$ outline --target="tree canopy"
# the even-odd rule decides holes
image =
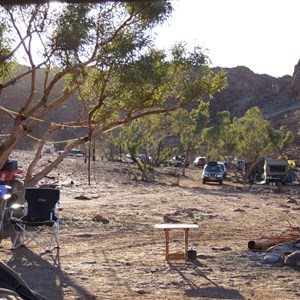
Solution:
[[[1,115],[5,114],[10,120],[5,132],[9,134],[0,147],[0,165],[3,165],[19,141],[31,134],[37,127],[44,125],[44,135],[37,138],[39,142],[35,157],[27,171],[25,185],[33,186],[63,160],[71,149],[121,125],[146,116],[175,110],[197,101],[205,94],[211,96],[225,85],[225,73],[214,74],[209,67],[209,60],[201,48],[196,47],[190,53],[181,42],[168,53],[155,48],[152,29],[166,20],[172,12],[171,1],[155,1],[151,2],[107,2],[99,4],[85,3],[78,4],[54,3],[39,5],[15,6],[0,6],[0,12],[2,17],[0,23],[0,50],[1,68],[0,97],[6,88],[20,89],[17,111],[12,112],[4,106],[0,106]],[[56,132],[64,127],[85,128],[85,132],[69,143],[64,153],[53,160],[40,173],[35,173],[35,167],[40,157],[43,146]],[[82,111],[75,120],[66,122],[45,121],[48,116],[61,109],[75,95],[82,106]],[[29,83],[29,91],[25,93],[17,83],[26,78]],[[63,86],[60,94],[54,93],[55,88],[63,82]],[[38,82],[37,72],[44,72],[43,82]],[[28,68],[18,69],[18,63],[26,64]]]

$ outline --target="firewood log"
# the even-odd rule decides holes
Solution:
[[[248,243],[248,248],[252,250],[266,250],[272,246],[283,243],[294,241],[300,237],[300,235],[291,235],[287,236],[283,236],[270,238],[255,240],[250,240]]]
[[[265,250],[273,246],[281,243],[285,243],[294,241],[300,238],[300,228],[298,227],[294,227],[290,226],[289,228],[284,231],[283,232],[283,233],[278,236],[274,237],[263,237],[257,240],[250,240],[248,243],[248,248],[252,250]]]

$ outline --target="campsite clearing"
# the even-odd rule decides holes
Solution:
[[[203,185],[201,181],[201,170],[195,167],[186,168],[186,177],[178,177],[181,168],[165,167],[156,170],[154,182],[144,182],[132,180],[131,172],[133,167],[125,164],[102,161],[92,162],[91,185],[88,184],[87,165],[83,159],[69,157],[40,184],[60,188],[62,211],[59,237],[60,241],[60,249],[49,254],[42,254],[40,249],[33,244],[11,251],[11,239],[13,232],[6,226],[6,235],[1,244],[0,253],[1,260],[20,274],[30,287],[48,298],[57,300],[62,299],[193,299],[299,299],[300,269],[286,266],[281,263],[266,263],[263,258],[266,252],[253,252],[247,249],[248,241],[267,235],[277,235],[290,226],[300,226],[300,184],[287,185],[282,193],[276,193],[276,187],[265,185],[244,186],[233,182],[229,175],[222,185],[212,183]],[[170,222],[197,224],[199,227],[189,232],[189,246],[197,251],[196,260],[166,262],[165,254],[165,236],[161,231],[154,228],[154,224],[165,223]],[[171,239],[169,244],[170,250],[184,247],[182,240],[182,231],[172,231]],[[25,169],[32,153],[18,151],[14,154],[20,165]]]

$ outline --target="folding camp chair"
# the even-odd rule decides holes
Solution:
[[[52,251],[55,247],[59,248],[59,243],[58,239],[60,218],[59,220],[59,212],[61,209],[59,206],[60,194],[60,190],[47,188],[26,188],[24,198],[24,215],[20,218],[14,217],[13,213],[18,205],[14,205],[11,207],[12,211],[10,222],[14,227],[16,234],[13,244],[12,249],[16,249],[17,247],[26,245],[33,241],[47,252]]]

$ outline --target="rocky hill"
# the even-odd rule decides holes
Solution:
[[[235,116],[240,117],[251,107],[256,106],[260,108],[265,118],[271,122],[276,129],[281,125],[285,125],[296,134],[299,129],[299,119],[294,112],[300,109],[300,59],[298,63],[294,68],[294,72],[292,76],[287,75],[282,77],[277,78],[264,74],[256,74],[248,68],[243,66],[239,66],[234,68],[214,68],[215,73],[221,70],[226,70],[229,87],[221,92],[216,94],[214,99],[211,103],[211,114],[215,115],[216,112],[224,110],[230,111],[233,118]],[[296,140],[299,141],[299,136]]]

